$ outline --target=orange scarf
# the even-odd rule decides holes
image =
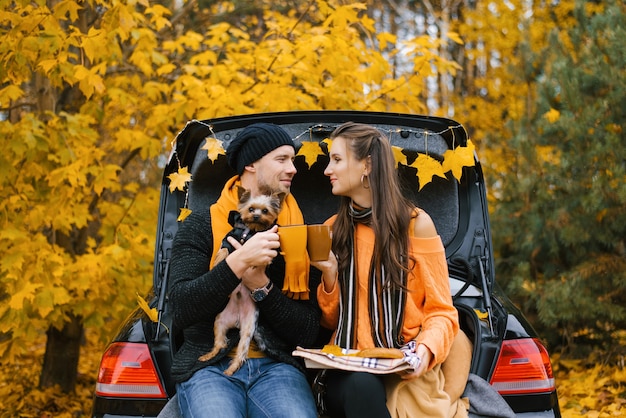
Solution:
[[[237,209],[239,199],[237,189],[240,184],[239,176],[235,176],[227,181],[217,201],[210,208],[213,238],[213,253],[211,259],[210,268],[213,267],[215,256],[221,245],[223,239],[232,228],[228,222],[229,212]],[[308,276],[309,270],[309,260],[306,252],[300,256],[289,257],[290,261],[286,262],[284,283],[282,290],[288,297],[298,300],[309,300]],[[304,218],[294,197],[290,193],[284,200],[277,222],[279,226],[304,224]],[[289,250],[281,247],[281,251],[285,252]]]

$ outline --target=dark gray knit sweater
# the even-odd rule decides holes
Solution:
[[[173,243],[170,267],[170,284],[169,301],[173,319],[173,333],[177,335],[182,331],[183,340],[182,345],[175,355],[172,366],[172,375],[176,382],[186,381],[198,370],[224,358],[239,341],[238,330],[229,330],[229,347],[209,362],[200,362],[198,358],[211,350],[213,343],[213,325],[215,318],[226,306],[230,294],[241,282],[224,261],[208,270],[213,248],[213,238],[209,211],[195,211],[181,224]],[[280,255],[268,266],[267,273],[274,285],[267,297],[257,304],[259,311],[258,325],[262,330],[267,347],[265,355],[291,364],[302,369],[302,364],[290,354],[296,346],[312,346],[319,332],[320,311],[315,301],[316,289],[320,281],[320,272],[311,268],[310,279],[310,301],[298,301],[290,299],[281,292],[284,275],[284,259]]]

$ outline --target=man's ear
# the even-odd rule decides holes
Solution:
[[[247,165],[244,167],[244,171],[255,172],[256,172],[256,167],[255,169],[254,162],[253,164]]]
[[[239,199],[239,203],[241,204],[245,204],[251,197],[251,192],[241,187],[238,189]]]

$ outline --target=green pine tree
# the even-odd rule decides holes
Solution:
[[[571,344],[579,334],[604,339],[614,330],[626,326],[626,149],[624,142],[626,114],[626,7],[620,0],[594,3],[580,2],[573,12],[578,25],[551,34],[549,49],[538,54],[528,53],[530,67],[537,69],[535,97],[530,114],[513,125],[514,137],[509,147],[516,150],[511,173],[498,187],[493,230],[500,262],[498,266],[499,280],[527,302],[525,307],[537,313],[542,324],[548,328],[543,332],[554,344],[558,337]]]

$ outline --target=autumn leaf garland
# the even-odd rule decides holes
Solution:
[[[463,167],[470,167],[475,165],[474,159],[475,147],[471,140],[467,140],[467,146],[459,146],[444,153],[442,162],[425,153],[420,153],[412,163],[408,164],[407,157],[403,152],[403,148],[392,146],[395,161],[397,165],[403,165],[417,168],[416,174],[419,180],[419,186],[420,190],[436,176],[446,178],[446,173],[450,172],[454,178],[461,181]],[[317,160],[319,156],[326,154],[321,146],[322,142],[329,148],[332,141],[327,138],[320,142],[312,141],[302,141],[297,156],[303,156],[307,167],[311,167]],[[188,167],[179,167],[178,171],[169,175],[170,182],[169,187],[170,192],[177,190],[186,191],[187,184],[192,181],[192,174],[188,172]],[[214,137],[208,137],[201,149],[207,151],[207,158],[213,162],[221,155],[225,155],[222,141]],[[186,207],[182,207],[177,221],[182,222],[192,211]]]
[[[186,167],[179,167],[178,171],[167,176],[170,180],[169,190],[172,192],[175,190],[179,190],[184,191],[187,183],[191,181],[192,177],[191,173],[188,172],[188,168]]]

